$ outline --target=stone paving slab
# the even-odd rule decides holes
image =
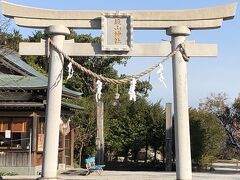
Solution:
[[[131,171],[104,171],[102,175],[98,175],[97,173],[93,173],[87,176],[77,175],[59,175],[58,178],[61,179],[69,180],[73,179],[77,179],[82,180],[80,179],[87,180],[158,180],[175,180],[176,176],[175,172],[168,172],[170,173],[163,172],[159,172]],[[193,180],[240,180],[240,173],[228,174],[222,174],[214,172],[215,173],[193,173]],[[40,176],[4,176],[3,179],[16,179],[21,180],[36,179]]]

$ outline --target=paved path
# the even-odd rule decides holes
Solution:
[[[100,177],[97,173],[91,173],[90,175],[86,176],[85,177],[86,171],[85,169],[78,168],[80,169],[72,169],[61,172],[59,172],[59,174],[58,178],[60,179],[69,180],[73,179],[84,180],[158,180],[175,180],[176,178],[176,173],[174,172],[165,172],[137,171],[111,171],[105,170]],[[211,166],[215,169],[211,172],[209,172],[199,173],[200,172],[193,173],[193,180],[240,180],[240,168],[239,164],[235,163],[217,162],[219,163],[215,163]],[[22,176],[18,175],[20,176],[4,176],[3,179],[6,179],[31,180],[39,178],[39,176]]]
[[[173,172],[168,173],[162,172],[149,172],[140,171],[142,172],[130,171],[104,171],[102,175],[101,176],[97,175],[99,174],[93,173],[87,176],[77,175],[76,173],[71,175],[72,174],[64,175],[59,175],[59,179],[67,179],[65,180],[77,179],[82,180],[80,179],[87,180],[158,180],[175,180],[176,178],[175,173]],[[240,180],[240,173],[232,173],[222,174],[215,172],[213,173],[193,173],[193,180]],[[4,176],[3,179],[20,179],[24,180],[31,179],[35,179],[39,177],[40,176]]]
[[[175,173],[152,172],[142,172],[118,171],[106,171],[100,176],[96,174],[92,174],[88,176],[84,176],[80,178],[83,179],[87,179],[91,180],[95,179],[104,180],[158,180],[156,179],[163,180],[174,180],[177,178],[176,177]],[[219,174],[201,173],[193,173],[193,180],[206,180],[211,179],[224,180],[235,180],[239,179],[240,180],[240,174]],[[64,178],[69,179],[73,179],[76,177],[66,176]]]

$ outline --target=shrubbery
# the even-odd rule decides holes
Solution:
[[[191,146],[192,158],[194,162],[196,164],[201,166],[205,164],[211,163],[215,160],[216,160],[219,153],[224,147],[226,139],[226,134],[224,129],[217,119],[217,117],[210,113],[199,110],[193,109],[191,110],[190,111],[190,118]]]

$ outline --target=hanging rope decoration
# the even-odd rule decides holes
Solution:
[[[116,87],[115,100],[118,100],[120,96],[120,95],[118,91],[118,85],[117,83]]]
[[[62,134],[67,135],[70,131],[70,123],[71,119],[69,118],[65,123],[62,119],[61,117],[60,119],[60,129],[59,129]]]
[[[126,77],[122,79],[115,79],[109,78],[99,75],[84,67],[75,61],[70,57],[66,54],[54,44],[52,40],[49,37],[48,41],[49,43],[71,63],[68,64],[73,63],[70,65],[69,65],[71,70],[69,72],[69,78],[72,77],[73,73],[73,69],[71,69],[71,67],[73,65],[80,69],[80,70],[93,77],[99,80],[100,83],[101,81],[101,86],[99,85],[100,92],[97,88],[96,99],[97,102],[101,97],[101,95],[102,81],[114,84],[122,84],[131,81],[131,82],[133,85],[135,81],[135,85],[131,87],[130,85],[129,93],[130,92],[132,93],[128,94],[131,96],[130,99],[134,100],[137,98],[134,98],[136,94],[133,93],[132,88],[135,92],[135,88],[134,88],[136,84],[136,79],[137,79],[147,74],[148,74],[154,70],[159,67],[160,68],[159,71],[160,78],[159,79],[161,83],[165,86],[166,86],[163,75],[163,68],[162,64],[177,53],[177,52],[181,52],[183,58],[187,63],[189,60],[189,56],[187,56],[185,49],[185,43],[179,44],[177,48],[166,56],[166,58],[162,59],[159,63],[153,66],[138,74]]]
[[[164,81],[165,77],[164,79],[163,72],[164,68],[162,63],[160,63],[158,68],[159,68],[157,72],[158,75],[159,73],[159,78],[158,79],[162,85],[166,88],[167,88],[166,83]]]
[[[179,46],[179,50],[182,54],[183,59],[187,62],[189,62],[190,58],[187,54],[185,48],[185,44],[183,43],[181,44],[179,44],[178,48]]]
[[[130,86],[128,94],[129,94],[129,100],[132,101],[132,99],[135,103],[136,99],[136,94],[135,90],[136,86],[136,80],[134,77],[130,83]]]
[[[101,93],[102,89],[102,82],[99,80],[97,80],[96,85],[97,90],[96,93],[96,102],[97,102],[101,99],[102,91]]]
[[[70,62],[67,67],[68,69],[68,75],[67,80],[71,78],[73,76],[74,72],[72,63]]]

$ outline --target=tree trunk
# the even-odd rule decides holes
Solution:
[[[134,153],[133,159],[134,157],[134,162],[138,162],[138,151],[136,150],[132,151],[134,152],[133,155]]]
[[[128,155],[129,149],[125,149],[124,156],[124,162],[128,162]]]
[[[154,148],[154,162],[158,161],[157,160],[157,156],[156,158],[157,154],[157,150],[158,149]]]
[[[81,165],[82,157],[81,159],[82,155],[83,143],[82,143],[79,150],[79,167],[81,167]]]
[[[115,155],[114,161],[117,162],[118,162],[118,156],[120,155],[116,154]]]
[[[145,163],[147,163],[148,157],[148,144],[146,144],[146,148],[145,151],[146,149],[145,156]]]
[[[163,157],[162,156],[163,159],[163,163],[165,164],[166,163],[165,156],[165,146],[163,146],[162,149],[163,155],[162,153]]]

